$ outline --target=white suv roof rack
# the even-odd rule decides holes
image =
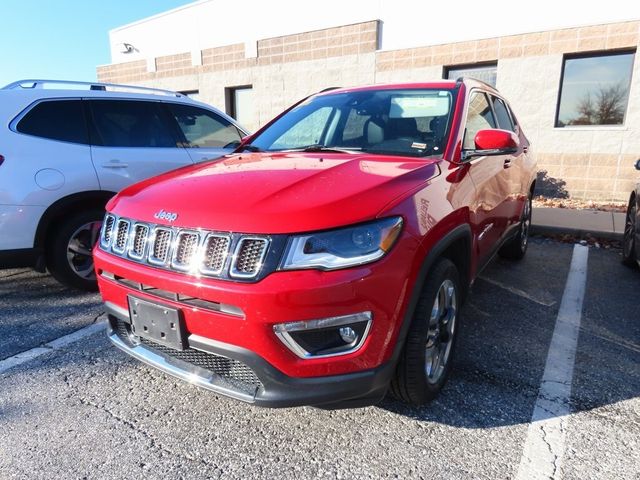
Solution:
[[[65,89],[64,86],[71,87],[88,87],[89,90],[100,91],[113,91],[135,93],[142,93],[171,96],[180,97],[185,97],[185,95],[174,91],[138,86],[106,83],[57,80],[30,79],[14,81],[1,89],[5,90],[20,89],[44,89],[47,85],[52,85],[61,89]],[[76,88],[66,88],[69,89],[78,89]]]

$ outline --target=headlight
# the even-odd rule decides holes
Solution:
[[[401,217],[392,217],[372,222],[325,232],[296,236],[290,238],[280,269],[284,270],[317,268],[323,270],[332,270],[370,263],[384,256],[391,248],[399,236],[403,223]]]

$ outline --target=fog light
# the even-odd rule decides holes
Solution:
[[[344,355],[355,352],[361,348],[369,332],[372,320],[372,312],[363,312],[339,317],[331,317],[323,319],[284,323],[274,325],[274,332],[283,343],[294,353],[301,358],[318,358]]]
[[[356,333],[352,328],[347,326],[348,327],[340,327],[339,332],[341,337],[344,342],[349,344],[355,342],[358,338]]]

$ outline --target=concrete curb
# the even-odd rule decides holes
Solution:
[[[569,234],[578,237],[585,237],[588,235],[594,238],[598,238],[608,240],[613,240],[622,241],[623,237],[622,233],[598,231],[586,229],[573,228],[531,224],[531,235],[558,235]]]

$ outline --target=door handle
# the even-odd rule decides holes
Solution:
[[[109,162],[103,163],[102,166],[104,168],[116,169],[123,168],[127,168],[129,164],[123,163],[122,163],[118,160],[112,160]]]
[[[508,158],[504,160],[504,168],[510,168],[511,166],[512,159],[510,158]]]
[[[527,145],[523,147],[523,151],[524,153],[528,153],[529,146]]]

